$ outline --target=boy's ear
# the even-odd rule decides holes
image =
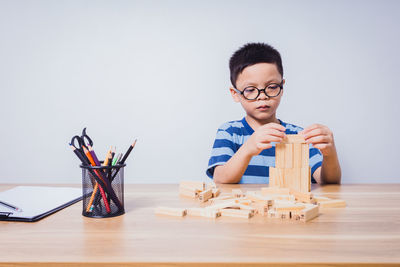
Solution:
[[[240,98],[239,94],[235,91],[233,87],[230,87],[230,92],[234,101],[236,102],[240,102]]]

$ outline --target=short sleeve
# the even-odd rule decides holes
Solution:
[[[310,143],[310,148],[309,155],[310,159],[309,160],[309,164],[311,168],[311,178],[313,183],[316,183],[315,178],[314,180],[313,175],[316,169],[322,165],[322,162],[323,158],[322,153],[318,150],[320,149],[314,148]]]
[[[213,178],[215,167],[219,165],[223,165],[234,155],[237,150],[237,146],[233,139],[233,135],[229,133],[229,128],[223,125],[218,129],[214,143],[212,149],[206,173],[208,177]]]

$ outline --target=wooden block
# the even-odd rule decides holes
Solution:
[[[287,211],[299,211],[304,209],[307,207],[303,204],[299,203],[292,203],[288,204],[276,204],[274,208],[276,212]]]
[[[301,168],[300,181],[301,185],[300,186],[300,190],[297,190],[303,193],[310,192],[310,185],[311,181],[310,172],[310,167],[308,166]]]
[[[165,215],[181,217],[185,216],[187,212],[187,210],[182,208],[178,208],[162,207],[157,207],[155,211],[156,214],[161,215]]]
[[[213,204],[207,207],[207,208],[216,210],[220,210],[226,208],[235,208],[239,209],[239,204],[234,201],[236,200],[232,199],[228,199],[215,204]]]
[[[196,190],[203,191],[205,190],[205,183],[200,181],[180,181],[180,185],[179,186],[184,188]]]
[[[232,195],[226,195],[222,196],[219,196],[214,198],[210,198],[209,200],[210,204],[214,204],[219,203],[225,201],[229,199],[233,199]]]
[[[220,190],[219,188],[214,188],[210,189],[212,190],[212,197],[215,198],[219,196],[221,191]]]
[[[318,205],[310,205],[304,209],[297,212],[293,212],[292,215],[293,218],[299,220],[306,222],[313,219],[318,216],[319,212],[319,208]]]
[[[283,140],[282,143],[305,143],[305,140],[303,135],[299,134],[287,134]]]
[[[275,145],[275,168],[285,168],[286,164],[285,163],[285,144],[284,144],[279,143]]]
[[[222,209],[221,212],[221,216],[235,217],[240,218],[251,218],[254,214],[255,213],[249,210],[233,209]]]
[[[292,189],[290,190],[290,194],[294,196],[296,201],[306,203],[316,203],[315,199],[313,198],[313,194],[309,192],[302,192]]]
[[[260,214],[262,216],[266,216],[268,213],[269,208],[270,210],[270,206],[268,204],[260,202],[258,202],[251,205],[254,206],[258,214]]]
[[[239,204],[245,205],[249,205],[248,206],[252,204],[252,200],[251,200],[247,198],[239,198],[241,199],[236,199],[235,202]]]
[[[180,187],[179,190],[179,195],[182,196],[192,198],[194,199],[198,197],[198,192],[200,191],[196,190],[190,189],[184,187]]]
[[[276,211],[277,216],[275,217],[282,219],[290,219],[291,217],[291,212],[289,211]]]
[[[302,165],[300,166],[304,167],[309,166],[309,144],[302,144],[301,147],[301,151],[302,155],[301,157],[302,161]]]
[[[238,203],[238,205],[239,209],[244,210],[248,210],[253,212],[254,215],[257,210],[257,208],[249,205],[246,205]]]
[[[215,182],[212,181],[206,184],[206,189],[216,189],[217,187],[215,183]]]
[[[313,199],[318,203],[326,201],[332,200],[331,198],[320,196],[313,196]]]
[[[277,179],[277,186],[282,187],[287,187],[285,180],[285,170],[286,170],[288,169],[280,168],[276,168],[275,173],[276,171]]]
[[[293,168],[299,168],[303,166],[303,161],[302,154],[303,156],[302,148],[303,144],[297,143],[298,144],[293,144]]]
[[[198,194],[199,198],[199,199],[201,202],[205,202],[209,199],[212,198],[212,189],[207,189],[209,190],[206,190],[202,192],[201,192]]]
[[[247,191],[246,197],[250,200],[254,202],[261,203],[265,203],[270,206],[271,206],[274,204],[274,200],[270,197],[266,196],[262,196],[261,193],[254,191]]]
[[[288,188],[284,188],[273,186],[269,186],[271,187],[262,187],[261,190],[261,195],[265,196],[269,195],[274,194],[286,195],[290,193],[290,189]]]
[[[187,210],[187,215],[190,216],[197,216],[211,218],[216,218],[220,216],[222,214],[217,210],[205,208],[190,208],[188,209]]]
[[[332,200],[324,201],[319,203],[319,207],[324,208],[333,208],[344,207],[346,206],[346,202],[343,200],[338,199],[334,199]]]
[[[243,190],[237,189],[232,189],[232,196],[236,198],[239,198],[244,196],[243,192],[241,191]]]
[[[273,209],[269,209],[271,210],[268,210],[267,215],[268,218],[281,219],[290,219],[291,217],[291,212],[289,211],[279,211],[279,212]]]
[[[271,209],[269,209],[267,213],[267,217],[270,218],[279,218],[276,216],[278,216],[277,212],[275,210]]]
[[[283,167],[288,168],[293,168],[293,159],[294,161],[293,154],[293,144],[285,144],[284,147],[285,147],[284,154],[285,160],[284,158],[285,166]]]
[[[273,200],[277,200],[292,201],[294,202],[295,201],[295,197],[294,196],[289,194],[287,195],[281,195],[275,194],[277,195],[271,195],[271,197]]]
[[[272,186],[273,187],[278,185],[277,178],[278,175],[277,174],[276,168],[272,167],[269,167],[269,186]]]
[[[288,169],[284,169],[284,185],[285,187],[299,191],[301,191],[301,181],[300,177],[301,173],[301,168],[292,168]]]

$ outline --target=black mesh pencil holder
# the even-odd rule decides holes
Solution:
[[[81,165],[82,171],[83,204],[83,208],[82,215],[87,217],[96,218],[104,218],[118,216],[125,213],[124,206],[124,170],[125,164],[118,164],[113,166],[93,166]]]

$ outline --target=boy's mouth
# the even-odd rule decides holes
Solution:
[[[267,105],[260,105],[262,106],[258,106],[257,109],[258,110],[265,111],[263,110],[267,110],[271,107]]]

